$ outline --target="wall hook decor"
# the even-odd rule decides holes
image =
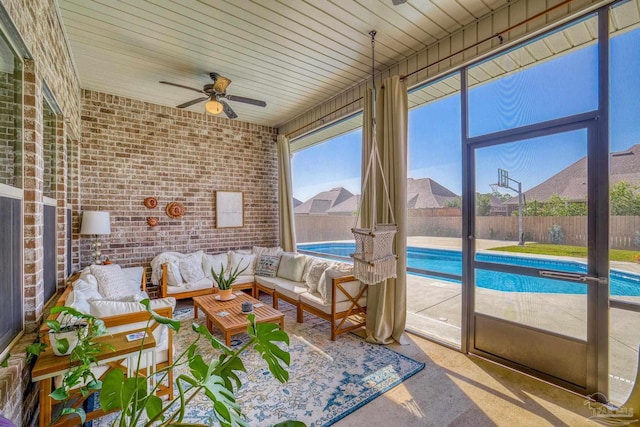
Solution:
[[[154,227],[158,225],[158,218],[156,217],[148,217],[147,219],[147,223],[150,227]]]

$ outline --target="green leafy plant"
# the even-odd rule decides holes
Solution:
[[[227,274],[225,275],[224,265],[221,264],[221,269],[218,275],[212,267],[211,272],[214,280],[218,285],[219,290],[226,290],[231,289],[232,284],[234,283],[238,276],[248,268],[248,265],[239,271],[240,265],[239,263],[233,271],[227,271]]]
[[[77,343],[69,355],[69,369],[63,377],[62,384],[49,395],[54,399],[65,403],[56,418],[52,420],[52,424],[56,423],[58,419],[66,415],[74,414],[78,415],[84,424],[86,414],[81,407],[77,408],[66,406],[72,396],[71,390],[76,388],[82,396],[86,396],[92,391],[100,389],[102,384],[100,380],[96,378],[91,369],[98,364],[96,357],[102,351],[105,346],[94,339],[108,333],[103,321],[93,316],[82,313],[70,307],[62,306],[57,306],[51,309],[51,314],[60,314],[57,319],[45,320],[52,345],[56,345],[59,352],[64,354],[68,351],[70,343],[68,338],[56,339],[56,335],[65,332],[72,331],[76,332]],[[27,346],[28,360],[40,354],[49,346],[41,336],[37,342]]]
[[[271,373],[279,381],[285,383],[288,379],[288,373],[285,367],[290,364],[290,355],[277,344],[289,344],[289,337],[278,325],[267,323],[256,324],[254,315],[248,315],[249,324],[247,328],[249,339],[242,347],[234,351],[213,336],[204,325],[192,324],[193,331],[197,333],[196,339],[177,357],[173,363],[157,372],[158,377],[154,387],[147,391],[147,380],[140,372],[140,361],[143,357],[138,357],[138,365],[134,375],[126,379],[122,370],[112,370],[104,377],[100,399],[101,408],[105,411],[121,410],[113,425],[126,426],[143,426],[159,425],[163,426],[190,425],[182,423],[187,405],[201,392],[212,402],[213,414],[222,426],[248,426],[247,422],[235,397],[235,393],[242,385],[237,373],[246,371],[240,355],[251,348],[257,351],[266,362]],[[189,374],[179,374],[175,381],[178,391],[177,395],[173,400],[165,402],[154,394],[158,386],[166,377],[169,371],[181,365],[189,366]],[[155,321],[179,333],[180,321],[157,315],[149,306],[149,300],[140,301],[147,309]],[[198,342],[203,340],[220,353],[219,357],[206,361],[198,351]],[[277,425],[296,427],[306,425],[297,421],[287,421]]]

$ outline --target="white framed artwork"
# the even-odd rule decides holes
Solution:
[[[243,197],[243,192],[223,191],[216,191],[216,227],[220,228],[244,227]]]

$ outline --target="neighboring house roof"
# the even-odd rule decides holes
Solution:
[[[328,210],[350,198],[353,194],[342,187],[338,187],[330,190],[319,193],[298,206],[294,208],[294,214],[326,214]]]
[[[439,208],[445,207],[447,202],[458,197],[455,193],[430,178],[424,178],[420,179],[408,178],[407,183],[407,191],[408,209]]]
[[[327,210],[327,214],[334,215],[352,215],[357,211],[360,200],[360,195],[353,195],[342,202]]]
[[[555,194],[571,202],[584,202],[587,198],[587,159],[584,157],[550,178],[536,186],[524,192],[526,204],[535,201],[544,202]],[[640,183],[640,144],[636,144],[627,150],[612,153],[610,159],[610,184],[622,181],[634,183]],[[517,196],[505,202],[507,204],[517,204]]]
[[[295,198],[293,198],[293,207],[295,208],[300,205],[303,203],[299,200]]]

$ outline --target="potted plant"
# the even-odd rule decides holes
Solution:
[[[103,321],[93,316],[82,313],[70,307],[62,306],[57,306],[51,309],[51,314],[61,314],[55,319],[50,319],[45,321],[48,331],[49,345],[42,335],[37,342],[27,346],[28,360],[44,351],[50,345],[55,355],[69,355],[69,369],[63,378],[62,384],[51,393],[51,398],[63,402],[63,408],[52,422],[53,425],[63,416],[76,413],[84,423],[85,413],[82,408],[76,408],[71,405],[73,399],[70,391],[77,388],[78,392],[84,395],[101,388],[101,381],[93,375],[91,368],[97,366],[96,356],[103,350],[104,345],[95,341],[95,338],[108,333]]]
[[[248,268],[248,265],[239,271],[240,265],[237,265],[233,271],[227,271],[226,275],[225,273],[224,265],[221,264],[221,269],[218,275],[212,267],[211,272],[214,280],[218,286],[219,292],[219,300],[225,301],[233,299],[232,290],[232,286],[238,276]]]
[[[211,401],[212,413],[222,426],[247,426],[246,420],[235,398],[235,392],[243,385],[236,372],[247,372],[240,355],[252,348],[257,351],[267,363],[269,370],[276,379],[283,383],[288,380],[288,373],[285,367],[290,364],[290,354],[277,344],[289,344],[289,337],[278,325],[267,323],[256,324],[254,315],[249,315],[247,331],[250,340],[234,351],[210,333],[205,325],[192,324],[192,330],[197,333],[196,339],[180,353],[171,365],[157,371],[153,388],[148,389],[146,376],[140,374],[142,357],[137,357],[138,363],[132,377],[126,377],[123,371],[118,369],[109,371],[104,377],[100,398],[100,406],[106,412],[120,410],[117,418],[111,425],[128,426],[197,426],[201,424],[187,424],[183,422],[187,406],[197,394],[202,393]],[[189,367],[188,373],[179,374],[176,379],[177,395],[173,400],[165,401],[153,394],[169,371],[184,364]],[[181,326],[180,321],[160,316],[151,309],[148,299],[141,302],[155,321],[179,332]],[[206,360],[198,351],[198,342],[203,339],[214,349],[220,352],[219,356]],[[304,423],[290,420],[275,425],[279,427],[305,427]]]

